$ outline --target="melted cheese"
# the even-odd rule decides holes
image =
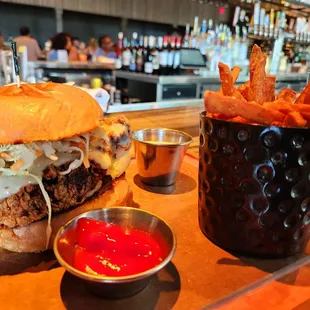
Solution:
[[[36,184],[35,180],[31,177],[27,176],[0,176],[0,200],[2,200],[11,196],[18,193],[21,188],[30,184]]]
[[[114,179],[118,177],[124,173],[130,164],[131,160],[131,157],[130,152],[126,152],[119,158],[114,160],[112,163],[111,167],[108,169],[107,174],[110,175],[111,175],[112,179]]]
[[[89,154],[89,160],[93,160],[95,162],[100,165],[100,167],[104,170],[106,170],[110,168],[112,164],[112,160],[110,155],[107,153],[99,151],[90,151]]]

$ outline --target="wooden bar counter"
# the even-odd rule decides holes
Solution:
[[[310,242],[305,254],[285,259],[264,260],[233,256],[214,245],[202,235],[198,226],[197,188],[190,190],[191,194],[188,203],[183,203],[182,193],[173,195],[171,202],[180,201],[179,205],[174,208],[173,216],[179,219],[175,221],[179,244],[178,250],[174,261],[178,260],[180,264],[181,289],[179,297],[174,309],[197,309],[204,304],[200,301],[205,300],[204,307],[211,303],[212,309],[215,301],[226,295],[234,294],[233,290],[238,290],[244,285],[248,286],[251,293],[251,284],[256,283],[252,288],[263,286],[265,279],[272,276],[291,264],[295,263],[306,256],[310,266]],[[180,130],[192,135],[194,141],[190,147],[183,168],[191,171],[190,176],[197,182],[199,151],[199,113],[205,110],[202,102],[201,105],[175,108],[123,113],[130,121],[133,130],[161,127]],[[300,290],[298,290],[300,282],[295,274],[289,283],[278,284],[279,290],[277,295],[265,289],[262,299],[268,299],[264,309],[293,309],[306,301],[308,306],[310,291],[310,271],[308,266],[303,269],[302,275],[304,280]],[[146,203],[145,208],[161,216],[166,219],[172,216],[166,207]],[[258,304],[259,296],[255,291],[257,297],[251,299],[246,303],[238,303],[234,309],[258,309],[262,306]],[[191,300],[190,304],[182,300],[185,296]],[[180,182],[187,182],[183,178],[181,173]],[[298,297],[292,298],[297,292],[301,292]],[[250,294],[245,286],[242,291]],[[186,254],[186,244],[189,250]],[[229,303],[225,309],[230,309]],[[196,251],[192,248],[195,243]],[[191,270],[184,270],[185,266]],[[196,170],[191,167],[196,166]],[[151,197],[151,193],[146,197]],[[192,246],[188,245],[193,242]]]
[[[154,109],[145,111],[129,112],[113,114],[110,114],[111,117],[121,115],[125,115],[130,121],[133,130],[145,128],[154,128],[159,127],[175,129],[180,130],[186,132],[194,137],[199,136],[199,113],[205,110],[202,102],[201,105],[197,105],[186,107],[181,107],[165,109]]]
[[[245,287],[263,279],[275,272],[294,263],[310,254],[310,243],[305,253],[285,259],[276,259],[272,260],[248,258],[234,255],[229,253],[210,242],[201,232],[198,225],[198,206],[197,179],[198,173],[197,144],[193,146],[191,155],[185,157],[175,189],[172,194],[167,194],[151,191],[140,182],[137,173],[136,163],[134,158],[126,174],[134,196],[134,206],[144,209],[153,213],[164,219],[175,231],[177,238],[177,250],[172,262],[155,276],[151,280],[147,288],[137,295],[127,299],[119,300],[103,300],[89,293],[82,282],[65,271],[56,261],[52,251],[41,254],[15,254],[4,251],[0,252],[0,301],[1,309],[69,309],[86,310],[90,309],[129,310],[198,310],[211,305]],[[185,131],[197,138],[199,133],[199,112],[203,110],[203,105],[186,108],[182,108],[124,113],[130,120],[134,130],[143,128],[158,127],[167,127]],[[272,309],[287,310],[295,308],[306,302],[310,295],[310,271],[307,267],[302,274],[304,281],[295,282],[294,278],[286,282],[283,296],[276,295],[275,304],[271,302],[265,304],[263,299],[260,309],[268,310]],[[264,294],[262,298],[272,300],[277,286]],[[258,309],[247,302],[232,309]],[[291,290],[303,294],[304,298],[294,298],[287,292]],[[299,284],[302,289],[298,290]]]

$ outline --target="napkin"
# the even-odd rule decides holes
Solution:
[[[109,93],[105,90],[101,88],[94,89],[90,89],[79,87],[78,87],[86,92],[90,95],[97,101],[104,113],[107,112],[108,106],[108,104],[110,97]]]

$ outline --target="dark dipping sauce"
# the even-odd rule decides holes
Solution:
[[[64,259],[75,268],[83,272],[94,275],[101,275],[109,277],[117,277],[133,275],[146,271],[160,264],[165,256],[163,252],[162,247],[156,239],[148,233],[137,229],[121,227],[116,225],[89,218],[81,218],[74,227],[63,234],[59,242],[59,249]]]

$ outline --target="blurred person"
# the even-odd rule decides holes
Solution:
[[[112,39],[109,35],[103,35],[105,36],[101,36],[98,41],[99,45],[99,47],[96,52],[96,56],[98,56],[116,59],[117,57],[115,50],[115,45]]]
[[[57,51],[60,50],[65,50],[68,52],[68,56],[69,56],[69,52],[72,46],[71,38],[69,34],[64,32],[63,32],[55,35],[51,40],[52,43],[51,48],[47,56],[47,59],[50,61],[57,61],[58,59],[58,55]]]
[[[52,39],[52,43],[51,50],[48,54],[47,59],[50,61],[57,61],[58,59],[58,50],[66,50],[68,53],[68,60],[71,61],[79,61],[79,53],[76,47],[72,45],[72,43],[71,36],[67,33],[63,32],[55,35]]]
[[[72,44],[72,46],[77,48],[79,51],[80,47],[80,39],[77,37],[73,37],[71,38]]]
[[[70,61],[79,61],[80,59],[80,40],[76,37],[71,37],[71,43],[72,41],[71,47],[69,51],[69,55],[68,57]]]
[[[31,37],[29,27],[23,25],[20,29],[20,36],[16,37],[14,40],[16,43],[18,49],[20,45],[21,46],[26,46],[27,50],[27,53],[28,61],[37,61],[41,55],[41,50],[38,43],[35,39]]]
[[[93,38],[92,37],[89,41],[89,43],[84,52],[87,57],[88,60],[92,60],[94,55],[95,57],[96,55],[96,53],[98,49],[98,43],[97,39]]]

